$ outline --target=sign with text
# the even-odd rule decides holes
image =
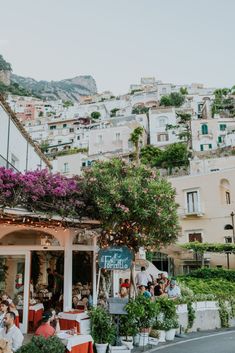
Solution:
[[[133,258],[133,254],[131,250],[126,247],[109,247],[111,248],[102,249],[99,251],[98,258],[99,267],[104,269],[113,270],[125,270],[131,267],[131,263]]]

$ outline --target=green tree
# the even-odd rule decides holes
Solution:
[[[185,100],[184,94],[183,96],[182,94],[177,92],[173,92],[168,95],[164,96],[161,97],[160,102],[160,106],[168,106],[181,107]]]
[[[178,112],[177,115],[177,125],[172,125],[168,124],[166,127],[166,130],[174,130],[174,133],[175,131],[177,137],[182,141],[186,142],[188,148],[190,148],[192,143],[191,123],[191,114],[186,113],[182,112]]]
[[[181,87],[180,89],[180,93],[183,95],[187,95],[188,93],[188,91],[186,87]]]
[[[100,246],[115,245],[126,245],[138,252],[139,247],[143,246],[147,249],[156,248],[174,242],[177,237],[179,229],[177,211],[177,205],[175,202],[175,191],[169,182],[164,178],[159,176],[154,170],[150,169],[143,165],[137,166],[130,164],[128,165],[120,159],[115,159],[105,162],[97,162],[89,169],[84,172],[84,178],[82,186],[83,193],[87,207],[87,215],[101,221],[102,232],[100,238]]]
[[[0,71],[12,71],[12,68],[10,63],[6,62],[2,55],[0,55]]]
[[[176,143],[170,145],[166,147],[158,161],[158,163],[161,167],[166,168],[168,169],[171,174],[173,167],[187,166],[189,162],[189,153],[187,149],[187,146],[183,143]]]
[[[69,106],[74,106],[74,103],[72,101],[68,100],[69,101],[63,101],[63,107],[66,108],[71,107]]]
[[[134,107],[132,110],[132,114],[138,114],[136,115],[141,114],[147,114],[149,111],[149,107],[141,106],[136,106],[138,107]]]
[[[218,89],[214,91],[214,95],[215,97],[212,106],[212,116],[223,112],[227,113],[234,118],[235,114],[235,100],[233,96],[234,92],[234,88],[233,86],[230,90],[229,88]]]
[[[139,145],[141,141],[140,139],[143,135],[143,133],[144,129],[141,127],[136,127],[131,134],[130,139],[130,140],[133,144],[135,148],[135,154],[134,152],[135,158],[135,160],[138,165],[140,162],[140,147]]]
[[[110,112],[110,116],[112,117],[116,117],[116,113],[121,109],[117,108],[113,108]]]
[[[91,118],[94,120],[98,120],[100,118],[101,114],[100,112],[95,111],[91,113]]]
[[[142,148],[140,153],[141,155],[141,163],[148,165],[152,167],[159,165],[158,161],[162,159],[163,150],[159,149],[159,148],[152,145],[147,145]]]

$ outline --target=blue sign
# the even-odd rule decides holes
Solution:
[[[131,250],[127,247],[109,247],[111,248],[102,249],[99,251],[98,258],[99,267],[104,269],[113,270],[125,270],[131,267],[132,260],[133,258],[133,254]]]

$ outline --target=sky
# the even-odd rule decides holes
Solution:
[[[110,90],[115,94],[127,93],[131,83],[139,83],[141,77],[155,76],[159,80],[167,83],[184,84],[199,82],[211,87],[232,87],[235,83],[235,0],[39,0],[0,0],[0,52],[12,65],[14,73],[40,80],[59,80],[85,74],[92,75],[96,81],[99,92]]]

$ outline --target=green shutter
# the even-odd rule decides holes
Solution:
[[[206,124],[202,124],[201,126],[201,130],[203,135],[208,134],[208,125]]]
[[[209,149],[212,149],[212,144],[209,144]]]
[[[218,138],[218,143],[221,143],[222,141],[222,137],[220,135]]]
[[[203,144],[200,145],[200,150],[203,151]]]
[[[226,127],[226,124],[220,124],[220,131],[225,131]]]

